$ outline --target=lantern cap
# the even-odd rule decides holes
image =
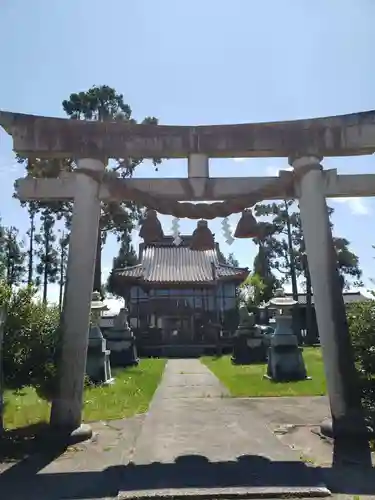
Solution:
[[[101,311],[107,310],[109,309],[107,305],[101,300],[101,296],[100,292],[96,291],[95,290],[92,294],[91,306],[91,310],[103,310]]]
[[[274,298],[271,298],[269,302],[270,305],[278,308],[278,309],[291,307],[297,304],[297,302],[293,298],[289,296],[285,296],[285,292],[282,288],[278,288],[275,292],[275,294]]]

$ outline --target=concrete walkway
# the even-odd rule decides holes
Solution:
[[[198,359],[168,360],[163,377],[146,415],[114,422],[93,424],[98,433],[92,441],[58,457],[41,457],[18,464],[1,476],[0,490],[6,499],[13,500],[47,498],[51,500],[63,499],[168,498],[178,497],[231,498],[256,498],[282,495],[323,496],[329,493],[322,483],[321,472],[300,460],[300,453],[281,442],[267,425],[266,411],[259,413],[257,406],[244,399],[228,398],[228,392],[219,381]]]
[[[230,494],[247,495],[251,493],[310,493],[324,494],[321,481],[314,469],[301,462],[299,454],[281,442],[258,416],[249,412],[244,401],[229,398],[227,391],[209,369],[196,359],[168,360],[162,381],[156,392],[136,443],[131,461],[136,467],[125,479],[127,486],[122,492],[122,497],[148,496],[149,490],[159,491],[160,495],[172,496],[183,491],[191,493],[191,487],[199,495],[215,494],[220,495]]]

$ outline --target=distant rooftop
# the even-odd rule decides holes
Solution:
[[[360,291],[356,291],[358,292],[343,292],[344,303],[347,304],[371,300],[367,297],[363,295]],[[307,294],[305,293],[299,293],[298,296],[298,303],[301,305],[306,305],[307,300]],[[292,297],[292,293],[289,292],[285,294],[288,297]],[[312,302],[314,305],[314,296],[312,296]]]

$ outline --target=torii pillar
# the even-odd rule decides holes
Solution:
[[[312,284],[317,321],[322,349],[329,398],[332,418],[332,422],[324,422],[321,427],[322,433],[335,437],[365,434],[367,430],[362,409],[357,372],[355,368],[354,352],[351,344],[337,263],[337,258],[333,243],[325,194],[325,182],[321,162],[322,158],[315,155],[306,155],[295,158],[289,158],[289,163],[293,166],[296,176],[296,190],[299,200],[301,220]]]
[[[65,288],[62,322],[61,356],[59,362],[58,387],[56,396],[52,403],[50,422],[51,426],[64,433],[73,434],[76,439],[85,439],[91,437],[92,432],[90,426],[82,426],[82,405],[87,353],[91,303],[100,215],[101,203],[99,196],[99,185],[95,180],[84,174],[79,174],[79,168],[83,168],[98,172],[104,171],[105,165],[98,159],[82,159],[77,162],[78,166],[76,178],[75,193],[67,269],[67,280]]]

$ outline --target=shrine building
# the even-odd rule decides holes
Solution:
[[[177,245],[174,237],[162,234],[154,241],[145,241],[139,245],[139,263],[134,266],[113,270],[117,289],[128,305],[130,322],[137,339],[138,347],[142,354],[161,355],[198,355],[216,348],[217,335],[221,335],[221,342],[229,344],[238,322],[237,291],[239,285],[245,280],[249,273],[247,268],[234,267],[227,264],[216,241],[210,248],[198,249],[194,246],[194,235],[179,235]]]

